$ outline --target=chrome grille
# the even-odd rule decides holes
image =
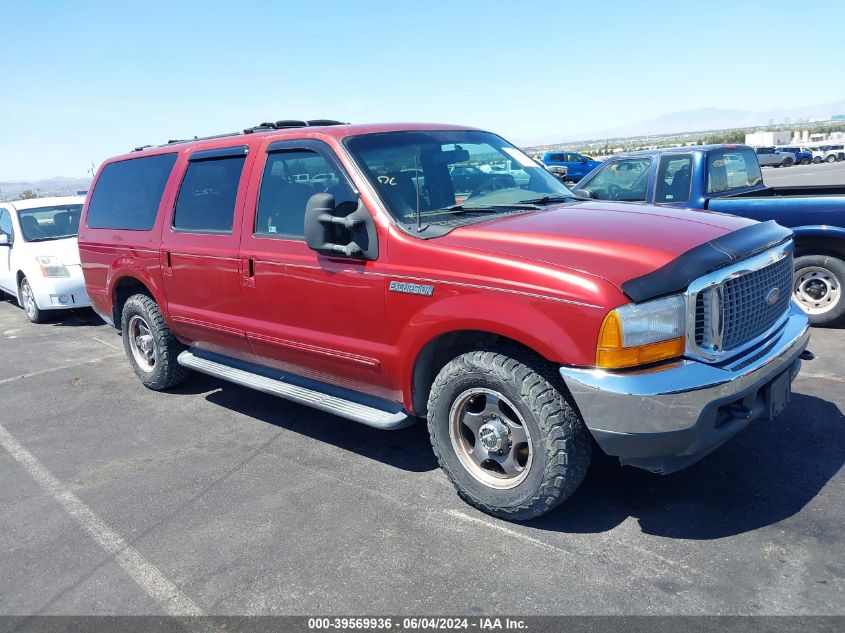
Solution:
[[[770,330],[788,311],[792,288],[793,258],[788,250],[786,255],[756,269],[743,268],[741,261],[736,270],[720,279],[721,283],[709,284],[690,296],[694,301],[689,304],[694,327],[691,338],[692,347],[691,352],[714,360],[745,346]],[[776,287],[780,294],[775,298],[771,294]]]
[[[763,269],[729,280],[722,285],[722,316],[724,324],[723,346],[724,350],[732,350],[750,341],[764,333],[774,325],[787,309],[792,289],[793,262],[790,256]],[[775,288],[779,288],[779,296],[773,304],[767,303],[767,296]]]

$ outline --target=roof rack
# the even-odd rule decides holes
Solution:
[[[247,128],[240,132],[234,132],[201,137],[195,137],[188,139],[172,139],[163,144],[157,145],[145,145],[136,147],[132,150],[136,152],[151,148],[165,147],[170,145],[205,140],[209,140],[259,132],[306,127],[345,125],[349,123],[328,119],[316,119],[312,120],[281,120],[273,122],[263,122],[256,126]]]

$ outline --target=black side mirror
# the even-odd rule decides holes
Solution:
[[[332,193],[316,193],[309,199],[306,208],[304,223],[305,240],[308,247],[322,254],[369,260],[375,260],[378,256],[378,243],[376,227],[371,215],[359,197],[357,207],[351,213],[343,214],[343,204],[339,208]]]

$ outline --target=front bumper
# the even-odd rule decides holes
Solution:
[[[562,367],[560,372],[588,427],[599,445],[607,454],[618,456],[622,463],[661,473],[677,471],[704,457],[754,420],[770,418],[773,384],[788,372],[788,381],[792,382],[801,367],[800,357],[810,338],[808,317],[791,301],[786,323],[771,337],[743,356],[718,365],[686,360],[636,371],[620,372]]]
[[[30,284],[38,306],[42,310],[54,310],[87,307],[91,305],[90,300],[86,291],[81,266],[77,265],[66,265],[70,277],[44,277],[40,275],[34,275],[30,278]]]

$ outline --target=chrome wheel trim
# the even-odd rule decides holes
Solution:
[[[31,320],[36,318],[38,308],[31,288],[26,278],[21,285],[21,294],[23,307],[27,315]]]
[[[150,328],[145,320],[140,315],[135,315],[131,317],[127,326],[127,335],[130,348],[134,360],[141,370],[147,373],[154,371],[156,363],[157,348],[156,343]]]
[[[463,392],[453,402],[449,415],[449,432],[452,448],[465,470],[479,482],[494,489],[508,489],[516,487],[526,478],[531,468],[533,456],[529,431],[515,406],[502,393],[486,388],[473,388]]]
[[[835,308],[841,299],[842,295],[841,282],[831,270],[818,266],[807,266],[797,271],[794,278],[793,296],[805,312],[812,315],[823,314]]]

